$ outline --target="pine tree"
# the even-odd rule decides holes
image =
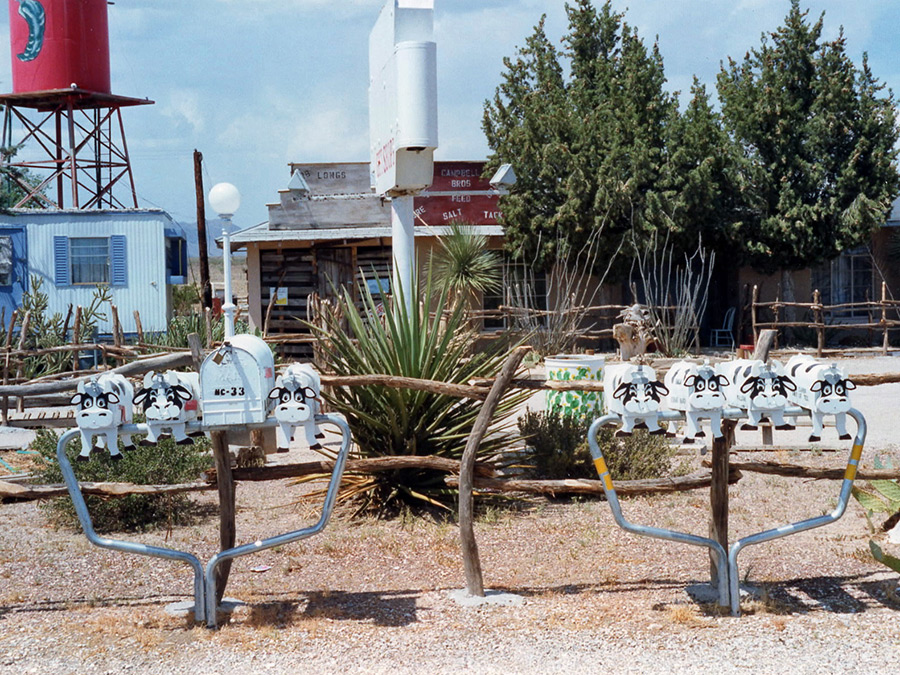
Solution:
[[[511,251],[545,268],[561,255],[560,247],[569,247],[577,253],[593,241],[599,252],[598,266],[604,267],[617,250],[630,251],[633,231],[640,237],[656,228],[655,215],[663,196],[649,197],[657,189],[665,156],[666,126],[677,112],[675,98],[663,89],[665,81],[662,58],[655,43],[649,50],[638,34],[607,2],[598,10],[587,0],[566,6],[569,28],[561,52],[546,37],[543,17],[514,60],[505,58],[503,79],[492,100],[485,103],[483,126],[491,152],[486,171],[491,171],[505,161],[513,164],[517,178],[516,189],[502,201],[504,227]],[[571,75],[565,78],[565,63]]]
[[[848,57],[843,33],[830,43],[821,40],[824,14],[812,25],[794,0],[783,25],[767,37],[739,63],[731,59],[718,76],[718,91],[725,128],[742,150],[740,189],[744,210],[735,226],[735,236],[749,263],[764,272],[797,270],[830,260],[844,250],[867,242],[873,231],[884,219],[900,190],[900,178],[896,168],[898,129],[893,97],[872,75],[865,57],[859,70]]]

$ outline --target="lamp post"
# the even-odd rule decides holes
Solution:
[[[226,224],[223,228],[223,268],[225,300],[223,304],[223,311],[225,315],[225,338],[234,337],[234,316],[236,307],[233,302],[231,282],[231,255],[229,230],[232,223],[232,217],[239,207],[241,198],[239,192],[235,186],[229,183],[218,183],[212,187],[208,196],[210,204],[219,217]]]

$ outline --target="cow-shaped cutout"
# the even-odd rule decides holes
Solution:
[[[199,412],[199,396],[200,390],[199,375],[195,373],[179,373],[171,370],[164,373],[149,372],[145,375],[142,388],[138,390],[134,398],[134,404],[140,406],[145,416],[148,431],[146,437],[140,442],[143,446],[156,444],[165,434],[166,430],[173,436],[177,444],[184,445],[192,444],[194,440],[186,434],[185,427],[186,423],[197,419]]]
[[[629,436],[635,428],[646,427],[652,435],[665,434],[666,428],[659,425],[658,420],[661,396],[667,394],[668,390],[661,382],[657,381],[655,371],[649,366],[622,363],[609,365],[604,369],[603,384],[608,412],[619,415],[622,419],[622,426],[617,436]]]
[[[700,419],[709,419],[712,433],[715,438],[722,438],[723,434],[721,429],[722,411],[726,403],[723,389],[729,382],[727,377],[716,372],[709,362],[699,365],[686,361],[678,361],[666,373],[664,380],[668,393],[666,400],[669,409],[685,412],[686,426],[684,443],[693,443],[695,439],[705,437],[705,433],[700,426]]]
[[[77,407],[75,417],[81,437],[81,450],[75,461],[89,461],[91,452],[99,452],[107,448],[112,460],[120,460],[123,456],[118,447],[118,428],[123,424],[131,424],[133,417],[133,386],[124,376],[113,373],[105,373],[85,381],[80,381],[70,402]],[[135,447],[129,434],[122,441],[126,450]],[[93,438],[97,436],[97,444],[93,443]]]
[[[308,364],[295,364],[290,365],[283,374],[276,378],[275,385],[269,394],[269,399],[274,402],[274,416],[277,423],[276,430],[276,444],[278,452],[287,452],[296,428],[302,426],[308,446],[314,450],[321,449],[320,439],[324,438],[315,423],[315,415],[319,413],[319,402],[321,387],[321,381],[318,372]]]
[[[836,364],[826,364],[816,360],[810,356],[798,354],[790,358],[785,369],[798,387],[788,396],[791,402],[809,411],[812,422],[812,432],[808,440],[812,442],[820,441],[826,415],[833,415],[836,429],[841,440],[849,440],[853,437],[846,431],[846,414],[852,406],[848,392],[857,387]]]
[[[733,361],[717,364],[717,372],[727,378],[730,382],[724,388],[727,405],[747,410],[748,422],[741,426],[741,430],[756,430],[760,422],[766,419],[771,421],[776,430],[794,430],[795,426],[784,421],[784,409],[789,404],[788,393],[796,389],[796,385],[786,374],[782,365],[778,361],[765,363],[758,360],[738,359]]]

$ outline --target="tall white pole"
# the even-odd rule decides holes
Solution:
[[[395,299],[399,299],[400,288],[404,294],[406,310],[411,314],[415,301],[413,279],[415,258],[414,218],[413,195],[392,196],[391,205],[393,268],[392,293]]]
[[[225,297],[223,305],[223,310],[225,317],[225,339],[230,338],[234,336],[234,316],[236,307],[233,302],[231,278],[231,259],[230,236],[228,231],[231,221],[230,217],[221,216],[226,222],[226,226],[223,230],[223,244],[224,254],[223,263],[224,291]]]

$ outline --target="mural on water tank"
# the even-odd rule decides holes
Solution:
[[[25,19],[29,29],[29,37],[25,48],[22,53],[16,55],[22,61],[32,61],[39,55],[43,46],[46,23],[46,17],[43,5],[37,0],[17,0],[19,4],[18,14]]]

